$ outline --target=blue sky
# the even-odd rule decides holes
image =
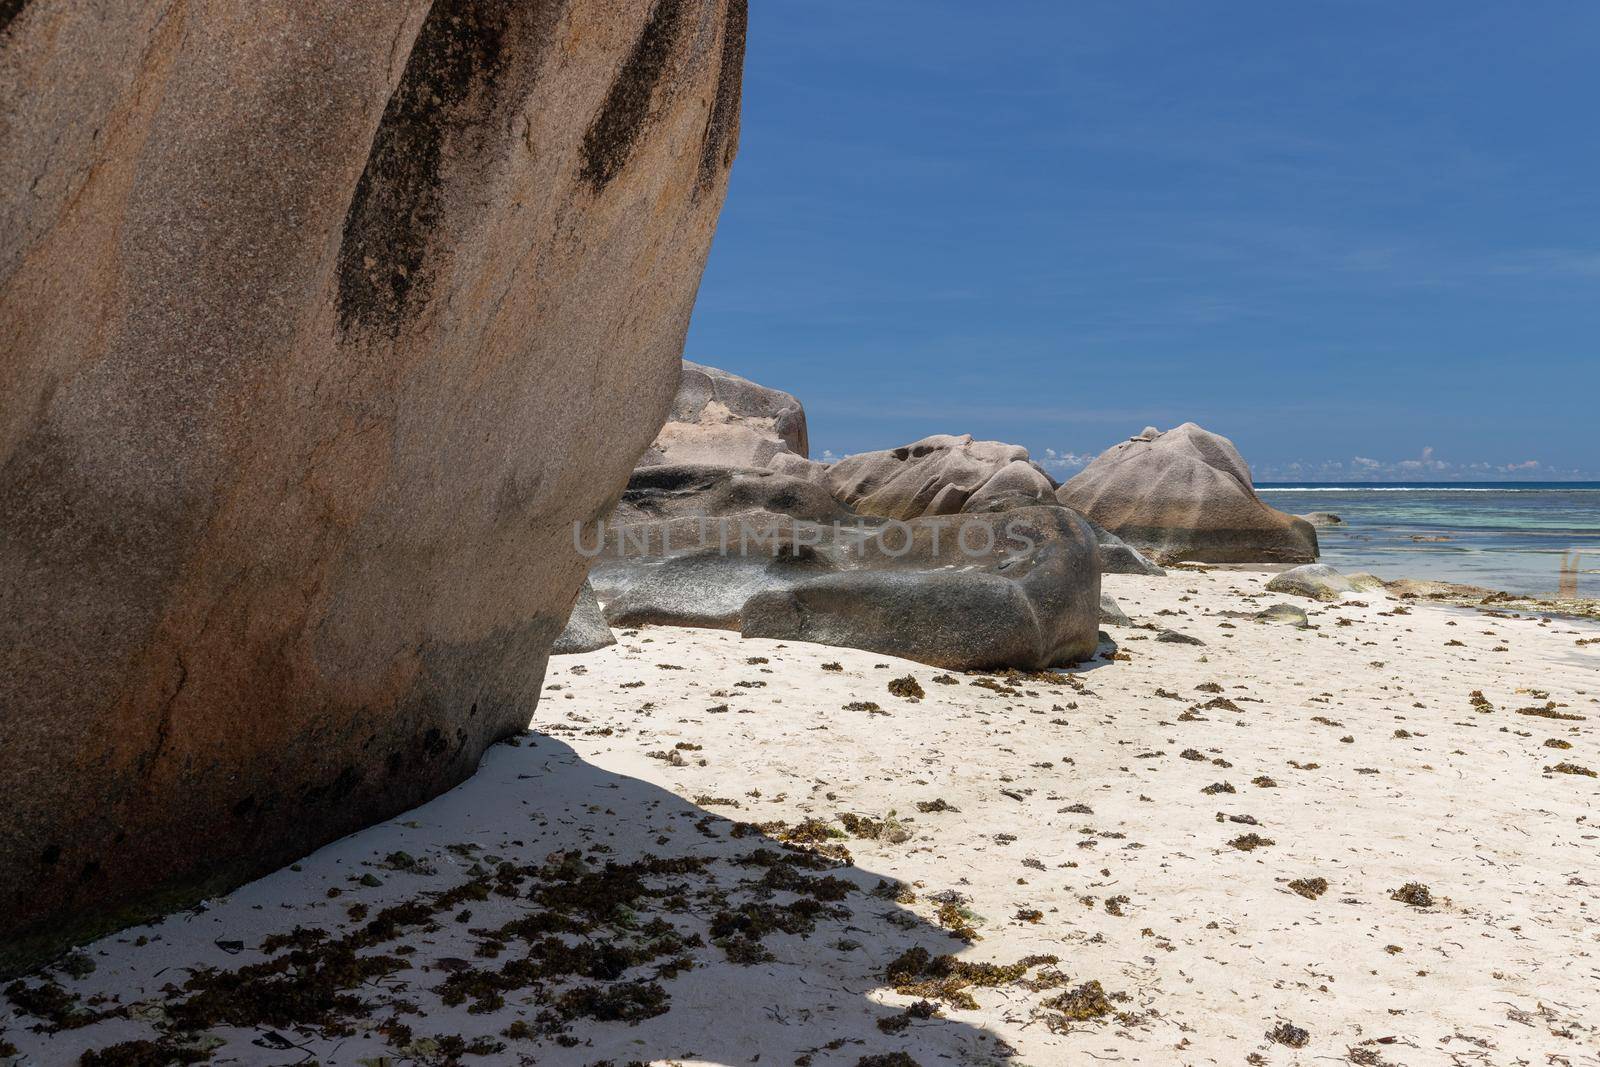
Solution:
[[[740,152],[685,355],[797,393],[808,409],[814,454],[896,446],[934,432],[966,433],[1023,444],[1064,476],[1079,459],[1143,428],[1192,420],[1235,439],[1259,478],[1600,476],[1600,146],[1592,115],[1600,90],[1600,4],[1560,3],[1071,0],[752,0]]]

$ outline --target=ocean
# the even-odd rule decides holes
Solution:
[[[1452,581],[1523,594],[1600,597],[1600,482],[1430,483],[1300,483],[1259,483],[1256,490],[1271,506],[1297,515],[1320,510],[1340,515],[1344,526],[1318,528],[1323,561],[1343,571],[1371,571],[1388,580],[1400,577]]]

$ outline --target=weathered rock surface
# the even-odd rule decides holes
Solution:
[[[1283,624],[1303,628],[1310,626],[1306,611],[1302,608],[1293,605],[1280,603],[1272,605],[1265,609],[1256,613],[1253,617],[1255,621],[1261,622]]]
[[[760,385],[726,371],[684,360],[680,384],[667,421],[638,464],[715,464],[740,467],[765,467],[778,455],[791,455],[803,461],[808,457],[807,425],[802,405],[792,394]]]
[[[1099,574],[1092,535],[1081,518],[1061,507],[1036,507],[995,514],[926,517],[909,521],[912,549],[903,556],[883,558],[900,545],[900,527],[881,527],[880,542],[865,545],[865,561],[856,567],[759,591],[744,604],[740,629],[744,636],[806,641],[860,648],[953,669],[1004,667],[1039,669],[1076,663],[1093,656],[1098,646]],[[955,569],[937,547],[967,535],[971,545],[983,542],[974,529],[989,530],[996,548],[982,557],[963,552]]]
[[[1013,460],[994,473],[964,503],[961,510],[967,513],[993,512],[1055,503],[1055,484],[1028,460]]]
[[[1167,571],[1152,562],[1140,552],[1117,536],[1091,520],[1085,519],[1095,536],[1100,549],[1101,569],[1103,574],[1134,574],[1150,576],[1164,576]]]
[[[1031,464],[1026,449],[994,441],[974,441],[970,435],[934,435],[900,448],[852,455],[830,465],[823,482],[836,498],[860,515],[903,520],[924,516],[954,514],[964,510],[983,511],[1050,500],[1054,484]]]
[[[1056,492],[1059,501],[1152,555],[1160,563],[1186,561],[1221,563],[1258,562],[1305,563],[1317,559],[1316,532],[1307,521],[1270,508],[1254,492],[1249,469],[1231,442],[1190,422],[1163,433],[1152,428],[1107,450]]]
[[[1087,522],[1058,505],[970,515],[930,516],[905,522],[856,516],[814,483],[776,473],[713,467],[645,467],[637,470],[603,537],[588,536],[583,551],[597,553],[590,575],[608,620],[615,626],[654,624],[736,628],[748,636],[779,637],[871,649],[955,669],[988,666],[1042,667],[1092,656],[1099,595],[1098,551]]]
[[[0,690],[7,737],[0,747],[0,970],[64,940],[217,890],[444,790],[472,772],[484,747],[529,722],[546,655],[584,574],[570,522],[605,514],[672,403],[685,331],[737,140],[745,0],[390,3],[308,0],[186,5],[35,0],[7,6],[0,58],[6,146],[0,160]]]
[[[564,629],[553,642],[550,655],[561,655],[585,653],[615,644],[616,639],[604,616],[591,583],[585,581],[576,598]]]
[[[814,460],[806,459],[791,453],[781,452],[772,457],[765,466],[769,469],[821,485],[825,484],[829,464]]]
[[[1327,527],[1344,525],[1344,521],[1339,515],[1329,512],[1318,512],[1305,513],[1299,517],[1316,527]]]
[[[1099,622],[1106,625],[1125,626],[1132,626],[1132,621],[1111,596],[1102,593],[1099,605]]]
[[[711,518],[726,518],[747,514],[773,513],[819,523],[858,521],[820,485],[774,471],[691,464],[641,467],[634,471],[606,527],[679,519],[694,523]]]
[[[1322,564],[1310,564],[1293,568],[1276,575],[1265,586],[1269,591],[1307,597],[1315,600],[1327,602],[1336,601],[1346,594],[1356,592],[1358,587],[1348,578],[1332,567]]]

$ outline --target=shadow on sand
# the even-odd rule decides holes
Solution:
[[[923,948],[934,961],[920,971],[933,1005],[948,1009],[964,993],[992,1005],[1006,998],[938,967],[937,957],[967,946],[895,901],[905,887],[834,858],[845,844],[820,823],[761,830],[714,813],[728,799],[700,797],[700,807],[644,781],[598,769],[554,737],[532,733],[490,749],[474,778],[428,804],[335,843],[208,906],[105,939],[13,988],[14,1018],[0,1023],[29,1063],[66,1063],[123,1042],[122,1051],[177,1055],[180,1049],[211,1049],[216,1062],[277,1064],[502,1063],[578,1064],[652,1062],[744,1064],[983,1063],[1004,1059],[1009,1049],[980,1027],[903,1009],[917,998],[892,994],[884,975],[909,950]]]

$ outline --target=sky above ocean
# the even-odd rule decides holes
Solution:
[[[1600,478],[1600,147],[1588,113],[1600,93],[1600,4],[1340,1],[1322,4],[1016,0],[998,6],[959,0],[756,0],[751,11],[740,153],[685,355],[797,393],[807,407],[814,455],[890,447],[941,431],[1024,444],[1060,478],[1106,446],[1145,427],[1192,420],[1234,439],[1260,480]]]

